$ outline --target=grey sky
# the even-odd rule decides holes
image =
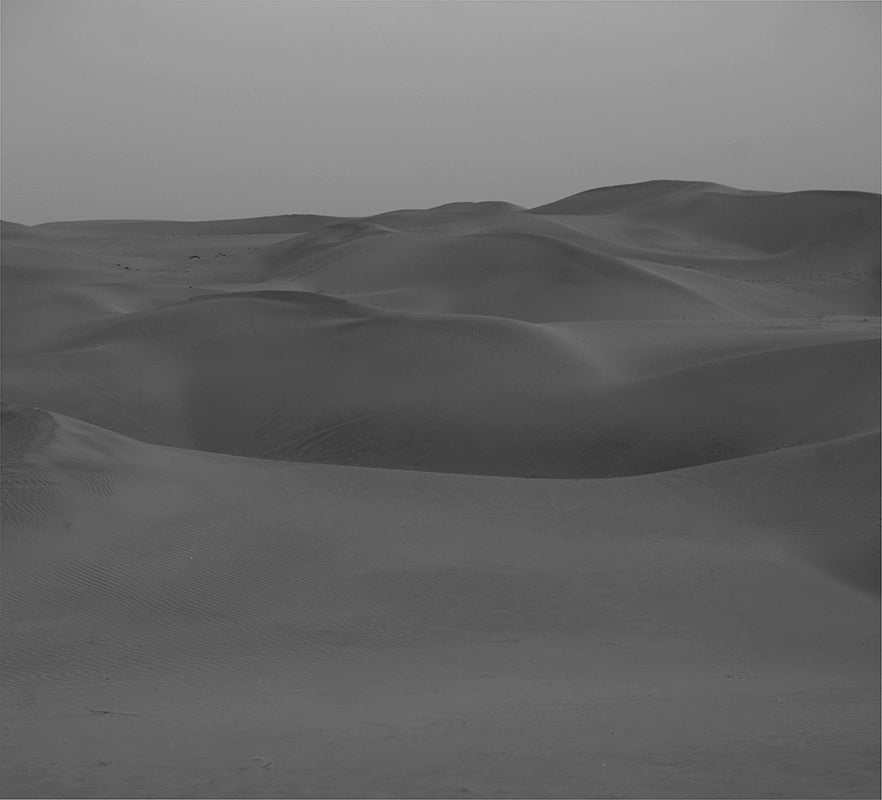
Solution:
[[[463,200],[501,199],[532,207],[595,186],[662,178],[713,181],[751,189],[795,190],[811,188],[880,190],[880,4],[840,2],[569,2],[175,2],[2,0],[2,217],[29,224],[58,219],[113,218],[205,219],[302,212],[361,214]]]

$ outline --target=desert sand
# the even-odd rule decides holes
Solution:
[[[504,202],[460,203],[354,219],[301,215],[201,222],[113,220],[2,226],[2,796],[7,797],[879,797],[880,196],[855,192],[750,192],[707,183],[655,181],[588,191],[530,210]]]

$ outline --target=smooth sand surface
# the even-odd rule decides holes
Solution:
[[[300,215],[198,223],[116,220],[3,226],[2,625],[2,797],[879,797],[879,196],[848,192],[751,193],[711,184],[658,181],[586,192],[531,211],[505,203],[461,203],[354,219]]]

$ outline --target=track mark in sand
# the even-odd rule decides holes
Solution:
[[[557,437],[540,442],[537,452],[551,463],[565,459],[571,466],[573,478],[609,477],[618,475],[624,469],[626,473],[635,449],[634,434],[626,428],[614,425],[594,425],[575,421]]]
[[[105,469],[96,468],[80,462],[60,462],[56,465],[70,480],[73,485],[72,491],[80,491],[94,496],[107,497],[112,495],[118,482],[117,478]]]
[[[0,418],[2,418],[2,437],[0,437],[0,463],[13,462],[23,458],[28,451],[37,450],[51,439],[57,427],[57,423],[51,414],[41,409],[15,406],[4,402],[0,406]]]
[[[16,647],[4,649],[5,679],[14,683],[39,673],[43,681],[57,684],[72,676],[99,681],[105,674],[167,673],[173,681],[174,665],[187,653],[209,676],[228,670],[231,650],[243,667],[253,658],[284,660],[293,652],[302,664],[338,658],[341,647],[382,640],[382,630],[376,624],[376,610],[357,606],[345,591],[346,576],[358,573],[357,556],[321,534],[297,528],[296,524],[277,524],[255,530],[253,519],[239,507],[231,508],[220,528],[216,525],[217,505],[210,505],[205,514],[189,512],[164,521],[161,515],[136,535],[110,539],[97,551],[94,545],[85,558],[60,553],[33,582],[20,575],[6,589],[8,599],[18,607],[31,607],[45,595],[56,597],[61,615],[69,607],[100,609],[108,631],[116,633],[99,648],[55,640],[49,629],[18,630]]]
[[[581,630],[595,612],[590,606],[580,608],[580,596],[588,584],[573,574],[556,575],[507,569],[479,570],[472,567],[444,565],[435,567],[386,569],[365,573],[350,583],[358,597],[384,604],[388,608],[385,635],[393,641],[455,640],[507,636],[500,641],[515,642],[526,635],[548,636]]]
[[[849,507],[835,508],[827,506],[820,510],[816,509],[810,518],[795,518],[770,528],[773,532],[787,541],[794,550],[802,554],[816,567],[851,586],[873,594],[879,594],[880,569],[879,564],[879,523]]]
[[[282,443],[268,449],[268,457],[278,457],[278,455],[295,453],[301,457],[323,452],[327,444],[331,443],[348,429],[354,429],[372,420],[375,416],[367,412],[359,412],[348,415],[342,415],[335,420],[325,422],[307,430],[293,431],[293,437]],[[351,437],[346,443],[352,444]]]
[[[688,270],[688,267],[680,267],[676,265],[665,265],[637,259],[626,259],[629,264],[642,272],[679,288],[690,295],[731,314],[733,318],[750,319],[749,315],[738,311],[734,308],[709,295],[707,291],[700,290],[690,285],[686,280],[672,276],[664,267]],[[688,272],[684,277],[688,277]]]
[[[24,545],[27,532],[37,532],[48,527],[54,527],[63,494],[62,484],[51,477],[45,469],[33,463],[18,461],[4,464],[0,468],[0,520],[4,544],[14,548]]]
[[[137,717],[138,715],[134,713],[121,711],[115,711],[93,708],[84,704],[84,708],[91,714],[96,715],[111,715],[116,716]],[[108,763],[110,762],[99,762],[99,765]]]
[[[308,418],[295,404],[273,414],[236,448],[237,453],[267,459],[406,468],[420,468],[440,437],[437,417],[429,410],[415,409],[418,422],[397,418],[391,413],[366,409],[315,411]]]
[[[341,260],[362,250],[366,247],[366,242],[347,246],[337,246],[331,250],[304,260],[296,259],[292,262],[291,271],[281,275],[277,274],[286,270],[285,266],[271,268],[264,279],[295,281],[318,273],[325,267],[337,261]]]

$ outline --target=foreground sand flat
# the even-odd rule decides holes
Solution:
[[[879,795],[879,196],[844,192],[758,193],[707,184],[660,181],[586,192],[531,211],[504,203],[463,203],[352,220],[301,215],[213,222],[98,221],[3,227],[2,792],[7,797],[871,797]]]

